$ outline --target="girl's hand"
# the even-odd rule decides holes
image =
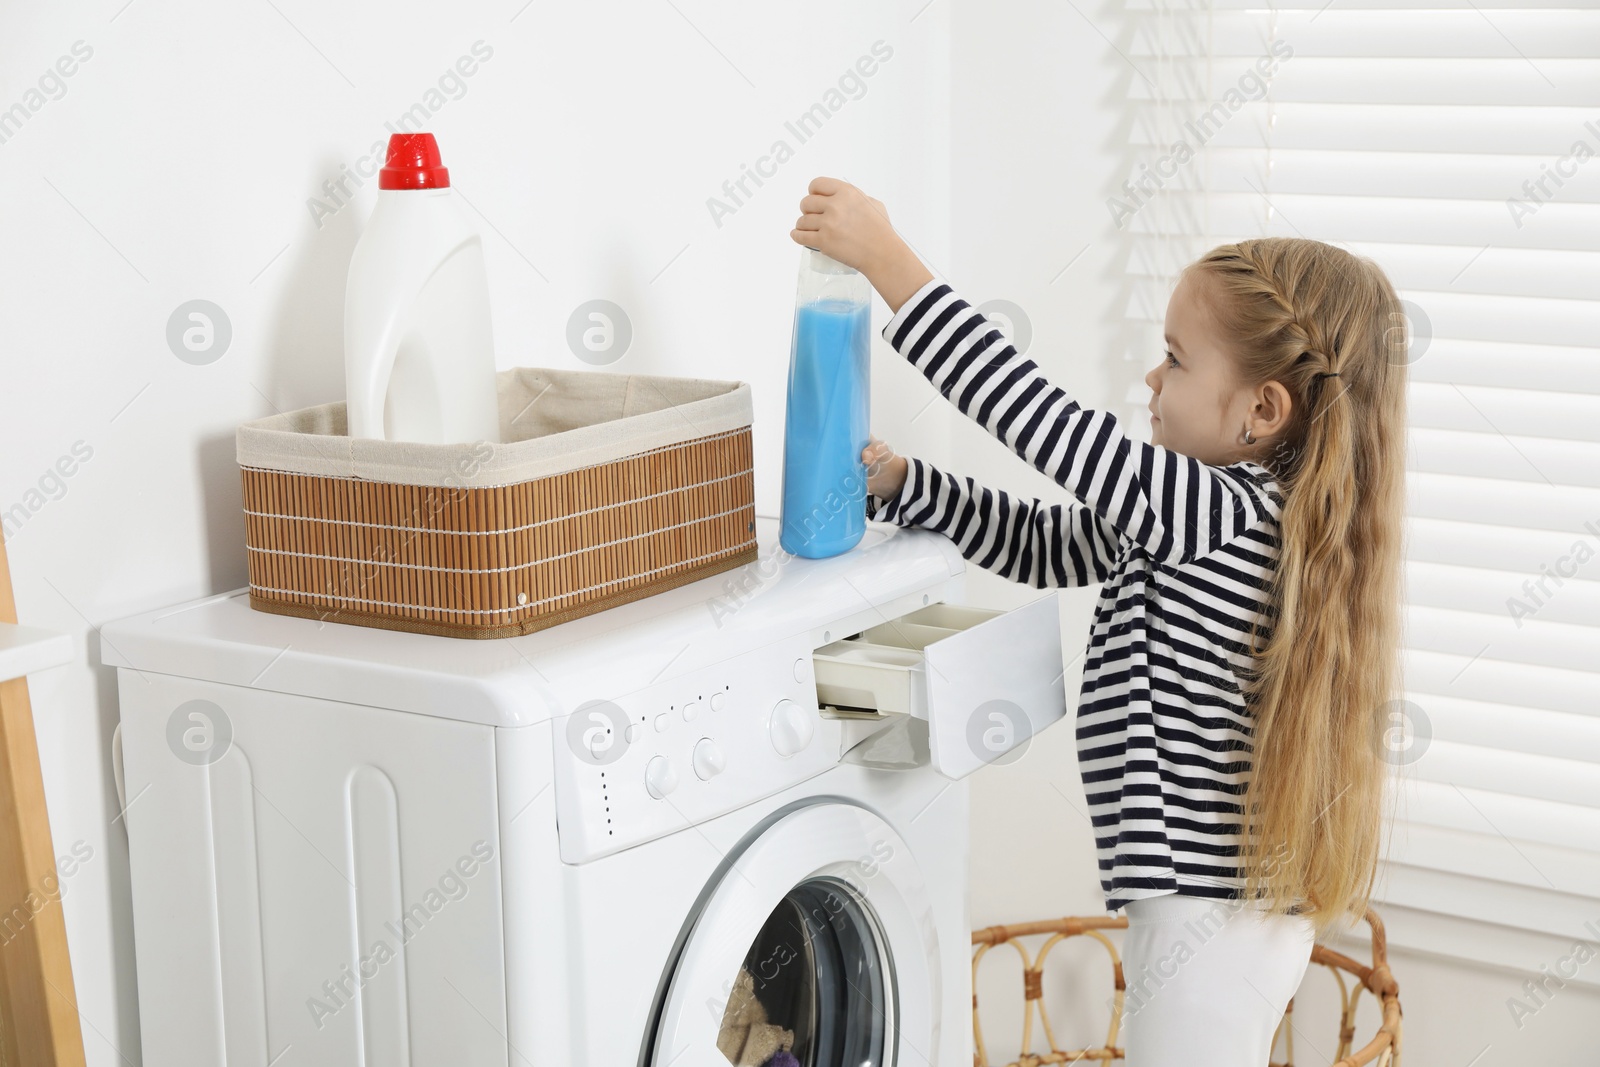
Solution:
[[[889,221],[883,204],[849,183],[829,177],[816,177],[808,187],[809,194],[799,201],[802,213],[791,233],[792,240],[817,250],[865,274],[883,251],[900,240]]]
[[[811,181],[808,194],[800,202],[802,213],[790,235],[796,243],[814,249],[861,272],[878,291],[893,313],[933,276],[891,226],[884,205],[845,181],[819,176]]]
[[[863,450],[862,459],[867,466],[869,494],[885,499],[891,499],[897,496],[903,487],[908,471],[908,462],[906,458],[895,453],[889,445],[869,433],[869,445]]]

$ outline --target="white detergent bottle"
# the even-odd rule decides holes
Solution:
[[[481,238],[452,188],[432,133],[393,133],[380,174],[376,207],[354,250],[347,280],[344,328],[348,436],[422,443],[500,443],[490,308]]]

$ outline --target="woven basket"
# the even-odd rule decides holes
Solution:
[[[976,991],[979,965],[992,947],[1011,946],[1021,956],[1024,1007],[1021,1054],[1006,1067],[1040,1067],[1057,1064],[1097,1063],[1105,1067],[1125,1060],[1125,1049],[1116,1044],[1127,992],[1121,956],[1103,930],[1128,928],[1127,916],[1095,915],[992,926],[973,931],[973,984]],[[1340,1009],[1333,1067],[1400,1067],[1403,1028],[1398,983],[1387,962],[1386,930],[1377,912],[1369,907],[1363,916],[1371,931],[1371,964],[1362,963],[1320,944],[1313,944],[1309,962],[1327,967],[1339,985]],[[1044,1004],[1044,965],[1053,947],[1080,935],[1098,941],[1108,953],[1112,969],[1113,1003],[1105,1044],[1074,1049],[1061,1049]],[[1364,988],[1377,1001],[1382,1020],[1375,1035],[1358,1049],[1354,1048],[1357,1001]],[[1275,1054],[1281,1034],[1286,1054],[1282,1061],[1270,1058],[1267,1067],[1294,1067],[1294,1000],[1291,996],[1270,1047]],[[991,1067],[974,991],[973,999],[974,1067]],[[1036,1012],[1050,1048],[1048,1052],[1032,1053],[1034,1016]],[[1021,939],[1038,935],[1047,938],[1032,956]],[[1346,974],[1355,980],[1347,987]]]
[[[239,426],[236,449],[242,477],[251,606],[266,612],[463,638],[496,638],[526,634],[739,566],[756,558],[750,387],[748,383],[524,367],[496,375],[502,444],[427,445],[349,438],[342,401],[273,416]]]

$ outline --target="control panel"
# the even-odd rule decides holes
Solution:
[[[837,764],[840,750],[840,724],[818,714],[810,635],[802,634],[699,671],[681,675],[621,697],[587,701],[555,724],[553,735],[560,846],[563,861],[578,864],[687,827],[795,785]]]

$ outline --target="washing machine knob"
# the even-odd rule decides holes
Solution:
[[[726,765],[726,759],[720,747],[710,738],[702,738],[696,745],[693,751],[692,762],[695,773],[702,780],[708,781],[724,770]]]
[[[713,712],[720,712],[726,704],[727,693],[719,691],[712,694],[710,698],[710,707]]]
[[[772,713],[769,725],[770,738],[776,751],[782,756],[788,757],[805,749],[812,740],[815,730],[815,713],[801,707],[790,700],[785,699],[778,702]]]
[[[655,756],[648,762],[645,773],[645,782],[648,794],[655,799],[662,799],[676,789],[679,780],[676,772],[667,758],[662,756]]]

